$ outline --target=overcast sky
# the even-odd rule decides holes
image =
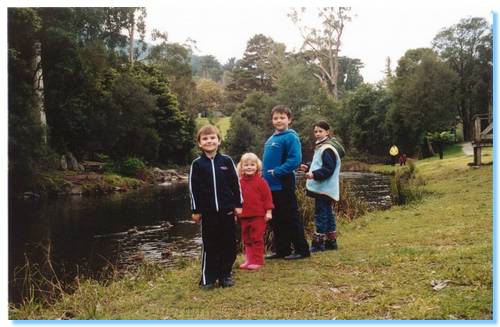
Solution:
[[[458,2],[458,7],[453,7],[453,3],[439,7],[432,6],[408,7],[397,6],[385,7],[371,7],[360,5],[352,7],[353,20],[346,24],[342,42],[341,55],[361,59],[365,66],[361,72],[366,82],[376,82],[382,79],[387,56],[391,57],[392,69],[396,67],[398,59],[409,49],[421,47],[430,47],[433,37],[443,28],[458,23],[460,19],[468,17],[484,17],[492,24],[492,3],[476,1],[474,6]],[[208,1],[206,5],[177,7],[147,6],[147,26],[149,31],[153,28],[168,32],[170,42],[184,42],[188,37],[196,40],[199,51],[194,53],[198,55],[213,55],[223,64],[231,57],[241,58],[245,50],[247,41],[254,35],[260,33],[286,45],[288,51],[298,51],[302,43],[298,29],[287,16],[290,7],[269,7],[261,4],[248,7],[228,7]],[[315,7],[307,8],[307,12],[315,12]],[[316,19],[312,18],[309,23],[316,23]]]

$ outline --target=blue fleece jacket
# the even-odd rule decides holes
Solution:
[[[263,177],[268,183],[272,191],[277,191],[282,190],[289,185],[295,185],[290,183],[290,179],[294,179],[294,172],[300,165],[302,158],[300,140],[296,132],[292,129],[288,129],[284,131],[274,133],[266,142],[264,146],[263,161]]]

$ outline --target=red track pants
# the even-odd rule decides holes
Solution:
[[[264,235],[266,228],[266,222],[264,217],[246,217],[244,218],[240,218],[241,226],[242,239],[245,251],[246,259],[250,264],[264,265]]]

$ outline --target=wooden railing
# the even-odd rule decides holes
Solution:
[[[474,166],[481,166],[481,148],[487,146],[493,146],[493,118],[491,114],[478,114],[473,116],[472,123],[473,121],[472,130],[472,144],[474,152]]]

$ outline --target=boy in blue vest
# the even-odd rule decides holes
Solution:
[[[231,158],[218,152],[221,140],[219,131],[215,126],[205,125],[198,131],[197,138],[198,145],[202,151],[201,155],[192,162],[189,177],[189,187],[191,200],[192,218],[196,223],[201,220],[202,228],[202,275],[199,284],[201,289],[207,290],[215,288],[217,280],[220,287],[230,287],[234,285],[231,275],[232,267],[236,258],[235,215],[241,214],[243,201],[236,167]]]
[[[306,185],[307,195],[315,198],[315,220],[316,232],[313,238],[311,248],[311,252],[330,250],[335,250],[338,248],[336,238],[336,215],[332,208],[332,200],[339,201],[339,185],[341,158],[344,154],[344,149],[336,140],[330,137],[330,127],[326,121],[319,121],[314,125],[315,149],[313,159],[310,165],[301,165],[300,170],[307,171],[306,176],[307,180]]]
[[[300,165],[302,156],[300,140],[296,132],[289,128],[292,118],[291,110],[283,105],[278,105],[273,108],[271,113],[273,126],[275,130],[274,134],[265,142],[263,157],[263,176],[271,189],[274,207],[272,214],[273,218],[270,223],[274,236],[273,240],[276,253],[266,256],[266,259],[275,259],[282,258],[290,260],[305,258],[310,256],[309,247],[305,238],[303,223],[299,218],[297,202],[295,191],[295,176],[294,172]],[[292,245],[294,250],[292,254]]]

